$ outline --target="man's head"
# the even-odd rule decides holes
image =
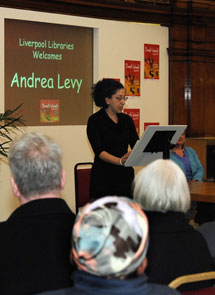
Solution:
[[[15,195],[18,197],[22,196],[27,201],[35,197],[39,197],[51,193],[58,195],[64,184],[64,178],[65,176],[62,170],[62,152],[57,143],[46,136],[38,133],[29,133],[24,135],[19,139],[13,142],[9,152],[9,163],[12,175],[11,180],[12,185]]]
[[[72,248],[71,257],[77,265],[79,269],[101,277],[122,279],[132,274],[141,274],[144,270],[147,264],[146,260],[146,256],[148,244],[148,220],[138,204],[130,199],[122,197],[104,197],[86,205],[77,216],[72,235]]]

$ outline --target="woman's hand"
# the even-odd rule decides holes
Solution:
[[[120,158],[112,155],[106,152],[107,151],[102,151],[99,156],[100,159],[106,162],[111,163],[116,165],[120,165],[124,166],[125,163],[131,152],[131,151],[128,152]]]
[[[122,158],[121,156],[120,163],[122,165],[124,165],[129,156],[131,152],[130,150],[129,152],[128,152],[124,155],[123,156]]]

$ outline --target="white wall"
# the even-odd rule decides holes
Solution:
[[[127,103],[126,107],[131,108],[140,108],[141,112],[140,125],[140,135],[143,132],[144,122],[158,122],[162,125],[168,124],[168,57],[167,53],[168,41],[168,28],[155,25],[113,21],[62,15],[36,12],[31,11],[0,8],[0,39],[4,41],[4,18],[8,18],[28,20],[62,24],[83,26],[95,28],[94,77],[95,82],[99,79],[106,77],[120,78],[122,83],[124,83],[124,60],[141,60],[141,97],[135,98],[130,98]],[[80,162],[93,160],[93,155],[86,136],[86,126],[60,126],[54,127],[50,126],[40,127],[27,127],[23,128],[23,132],[30,131],[42,132],[56,139],[63,149],[63,164],[67,174],[67,183],[62,195],[72,209],[75,209],[74,192],[74,178],[73,171],[75,163]],[[10,185],[10,173],[7,160],[1,158],[0,163],[0,221],[7,219],[13,210],[19,205],[17,200],[13,196]],[[160,44],[160,80],[143,80],[144,68],[144,43]],[[4,42],[0,42],[0,112],[4,112]]]

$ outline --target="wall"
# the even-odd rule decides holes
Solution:
[[[111,21],[96,19],[35,12],[24,10],[20,10],[0,8],[0,38],[4,41],[4,18],[9,18],[29,20],[90,27],[95,28],[94,77],[95,83],[99,78],[108,77],[120,78],[124,84],[123,72],[124,74],[124,60],[141,60],[141,97],[137,98],[130,98],[127,103],[126,107],[131,108],[140,108],[141,112],[140,125],[140,135],[143,131],[144,122],[158,122],[163,125],[168,125],[168,57],[167,53],[168,41],[168,28],[157,25],[151,25],[135,23]],[[27,127],[23,128],[23,132],[31,131],[42,132],[56,139],[63,149],[63,164],[67,174],[67,182],[62,195],[72,209],[75,209],[74,192],[74,178],[73,171],[75,163],[93,160],[93,155],[86,136],[86,126],[73,126],[43,127]],[[7,161],[2,159],[0,163],[0,221],[5,220],[18,205],[18,201],[14,198],[10,186],[10,173]],[[143,71],[144,43],[160,44],[160,79],[157,81],[143,79]],[[0,43],[0,112],[4,112],[4,42]]]

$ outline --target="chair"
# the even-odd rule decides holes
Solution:
[[[84,162],[80,163],[77,163],[74,168],[75,188],[75,193],[76,211],[76,215],[78,212],[79,208],[84,206],[89,200],[90,196],[90,176],[91,170],[93,163],[91,162]]]
[[[173,288],[176,289],[181,285],[187,283],[197,282],[207,280],[215,279],[215,271],[210,271],[212,272],[206,272],[193,274],[181,276],[175,279],[168,284],[168,286]],[[211,286],[213,287],[209,287],[195,290],[187,291],[181,291],[181,294],[186,295],[186,294],[193,295],[215,295],[215,287]]]

